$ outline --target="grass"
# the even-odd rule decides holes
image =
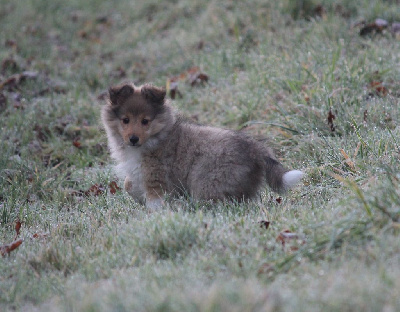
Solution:
[[[171,1],[56,1],[4,1],[0,7],[0,58],[1,62],[0,91],[6,101],[0,99],[0,245],[11,243],[16,237],[15,222],[22,221],[19,236],[25,240],[18,248],[0,259],[0,309],[7,311],[110,311],[395,311],[400,309],[398,290],[400,286],[400,176],[399,39],[388,31],[360,36],[360,20],[371,22],[382,17],[390,23],[400,20],[400,13],[395,1],[245,1],[236,2],[179,0]],[[181,80],[178,87],[183,97],[173,101],[181,111],[201,122],[267,136],[285,167],[305,170],[306,176],[300,185],[282,198],[266,189],[259,202],[247,204],[219,204],[197,203],[188,198],[171,200],[168,207],[159,213],[150,213],[118,189],[115,193],[109,185],[115,178],[106,145],[106,137],[99,120],[101,97],[109,86],[124,80],[165,86],[168,78],[179,75],[196,65],[209,76],[209,83],[193,87]],[[285,230],[295,234],[292,240],[279,235]],[[270,221],[267,229],[260,221]],[[13,83],[12,76],[22,78]],[[30,76],[17,76],[30,71]]]

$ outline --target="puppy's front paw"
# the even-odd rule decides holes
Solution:
[[[133,199],[137,201],[141,204],[144,204],[145,202],[145,195],[143,190],[140,184],[140,181],[135,180],[137,181],[135,183],[127,176],[124,183],[124,188]]]
[[[162,199],[158,198],[156,199],[147,199],[146,202],[146,208],[150,210],[151,211],[156,211],[161,210],[164,205],[164,201]]]

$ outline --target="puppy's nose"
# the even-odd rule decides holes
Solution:
[[[133,135],[130,137],[130,142],[133,144],[131,145],[135,145],[139,140],[139,138],[137,136]]]

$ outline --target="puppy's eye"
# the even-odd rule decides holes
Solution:
[[[150,122],[149,121],[148,119],[144,119],[141,121],[142,125],[146,125]]]
[[[129,122],[129,118],[123,118],[122,121],[124,124],[128,124]]]

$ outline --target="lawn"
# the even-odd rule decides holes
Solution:
[[[400,7],[395,0],[302,0],[283,0],[202,1],[188,0],[112,1],[94,0],[12,1],[0,0],[0,252],[0,311],[400,311]],[[172,102],[182,113],[200,123],[244,131],[267,137],[286,168],[303,170],[306,176],[298,186],[284,196],[266,189],[254,203],[205,203],[186,198],[171,199],[162,211],[152,213],[129,197],[122,189],[123,182],[115,176],[100,118],[100,108],[105,103],[108,88],[123,81],[147,82],[166,87]]]

